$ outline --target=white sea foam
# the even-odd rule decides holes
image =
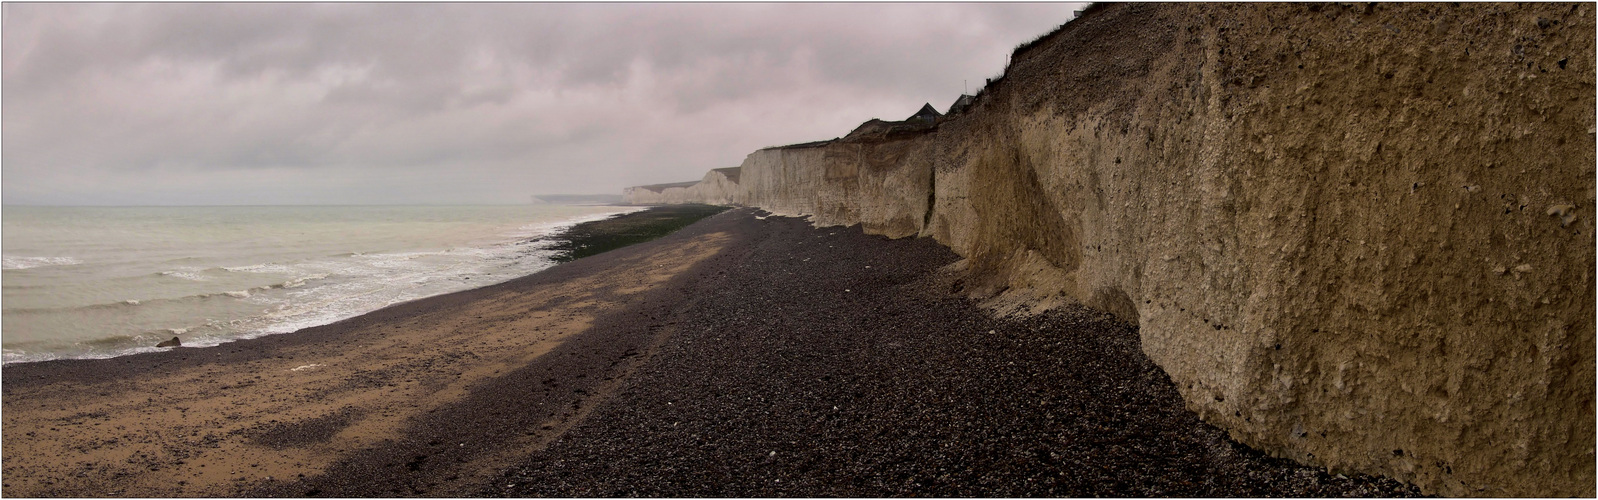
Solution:
[[[319,280],[327,278],[330,275],[324,273],[298,277],[278,285],[279,288],[298,288],[304,286],[307,281]]]
[[[196,281],[201,282],[210,281],[211,279],[200,274],[198,269],[189,269],[185,270],[181,270],[163,271],[158,274],[191,281]]]
[[[423,265],[412,261],[424,257],[444,255],[446,252],[402,252],[400,253],[378,253],[357,255],[352,257],[359,260],[368,266],[387,269],[404,268],[417,268]]]
[[[239,291],[234,291],[224,292],[223,294],[230,297],[239,298],[245,298],[250,297],[251,294],[249,290],[243,290]]]
[[[83,262],[76,258],[63,256],[55,257],[21,257],[5,256],[0,258],[0,269],[11,270],[27,269],[40,267],[57,266],[77,265]]]
[[[293,273],[293,269],[285,265],[273,263],[260,264],[241,266],[223,266],[222,269],[231,272],[269,273]]]
[[[61,358],[58,354],[47,351],[32,351],[26,350],[5,348],[7,349],[0,349],[0,363],[6,364],[55,360]]]

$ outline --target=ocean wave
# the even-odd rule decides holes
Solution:
[[[6,348],[0,351],[0,364],[9,365],[15,363],[23,363],[47,361],[60,359],[60,355],[56,353],[45,351],[28,351],[17,349]]]
[[[295,278],[275,286],[277,288],[298,288],[304,286],[307,281],[323,279],[327,278],[329,274],[322,273],[324,274],[316,274]]]
[[[254,291],[302,287],[303,281],[298,285],[286,286],[290,283],[259,286],[242,290],[213,293],[202,293],[172,298],[138,299],[129,299],[106,303],[55,307],[33,307],[5,308],[4,315],[57,314],[84,311],[114,309],[129,309],[137,307],[157,307],[172,304],[192,304],[204,301],[226,298],[231,299],[243,299],[253,297]],[[301,280],[317,279],[315,277],[306,277]]]
[[[109,335],[109,336],[81,341],[80,343],[84,345],[100,347],[107,347],[118,346],[132,343],[140,339],[140,336],[134,335]]]
[[[413,261],[421,258],[448,255],[447,251],[427,252],[376,253],[351,256],[363,265],[380,270],[415,269],[425,269],[427,265]]]
[[[32,307],[6,308],[3,313],[8,316],[19,315],[42,314],[54,314],[95,310],[129,308],[136,307],[145,303],[172,301],[174,299],[157,299],[144,301],[124,301],[76,306],[52,307]]]
[[[0,258],[0,269],[9,270],[14,270],[27,269],[41,267],[74,265],[81,264],[81,260],[71,257],[64,256],[54,257],[18,257],[6,256]]]
[[[169,276],[186,280],[202,282],[212,280],[198,273],[198,270],[173,270],[171,271],[163,271],[156,274],[163,276]]]
[[[294,270],[286,265],[271,263],[260,264],[241,266],[224,266],[220,269],[231,272],[271,273],[290,273]]]

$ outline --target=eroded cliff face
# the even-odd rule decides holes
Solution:
[[[1014,56],[1005,77],[989,86],[970,110],[917,133],[857,132],[826,144],[762,150],[749,156],[723,201],[812,218],[821,225],[862,223],[867,231],[891,236],[930,235],[964,256],[960,288],[1005,313],[1029,313],[1071,300],[1099,307],[1139,324],[1145,352],[1166,370],[1194,411],[1254,447],[1312,464],[1389,475],[1448,496],[1594,496],[1594,337],[1595,81],[1593,4],[1222,4],[1102,5]]]

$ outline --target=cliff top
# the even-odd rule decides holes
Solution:
[[[637,188],[659,193],[666,189],[681,187],[689,187],[699,183],[700,181],[691,181],[637,186]]]
[[[713,171],[720,173],[730,181],[735,183],[739,182],[742,167],[728,167],[724,168],[713,169]]]
[[[778,146],[767,147],[761,149],[797,149],[821,147],[825,146],[839,140],[839,138],[825,140]]]

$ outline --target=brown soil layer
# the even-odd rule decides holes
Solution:
[[[1416,490],[1385,478],[1338,476],[1246,449],[1188,411],[1164,374],[1139,351],[1137,331],[1093,310],[1073,309],[1018,321],[997,320],[949,291],[960,284],[938,270],[958,258],[929,239],[888,240],[849,228],[814,229],[804,222],[739,210],[713,216],[665,238],[587,258],[505,284],[403,304],[332,325],[221,346],[103,360],[32,363],[4,368],[5,496],[621,496],[1033,496],[1140,496],[1413,495]]]

